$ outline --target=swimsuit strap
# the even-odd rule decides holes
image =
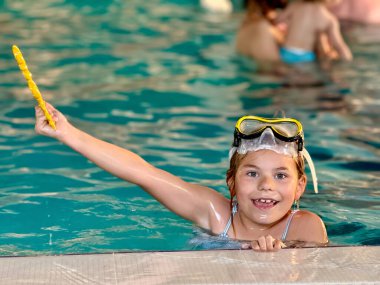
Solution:
[[[235,201],[233,201],[233,205],[230,217],[223,232],[220,234],[219,235],[219,236],[224,238],[228,238],[228,234],[227,233],[232,223],[232,219],[233,217],[236,213],[238,209],[238,203]]]
[[[292,220],[294,216],[299,210],[298,209],[296,210],[292,210],[289,217],[288,218],[286,226],[281,238],[281,241],[285,241],[287,236],[290,225]]]

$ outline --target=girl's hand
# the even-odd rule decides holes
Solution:
[[[284,243],[280,240],[275,239],[270,235],[266,235],[268,236],[260,236],[258,240],[254,240],[250,242],[252,243],[247,243],[242,245],[242,249],[253,249],[254,251],[263,252],[270,252],[277,251],[282,248],[286,247]]]
[[[67,133],[71,125],[68,122],[64,115],[61,113],[51,105],[49,103],[45,102],[47,109],[51,115],[56,124],[56,130],[53,129],[48,123],[42,109],[38,106],[35,107],[35,112],[36,118],[35,129],[36,133],[54,138],[61,140]]]

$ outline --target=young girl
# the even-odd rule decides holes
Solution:
[[[299,200],[305,189],[306,183],[303,156],[309,157],[303,146],[303,134],[302,125],[294,119],[265,119],[257,117],[242,117],[236,124],[233,147],[230,152],[231,159],[226,181],[232,197],[228,199],[216,191],[210,188],[186,182],[175,176],[150,164],[135,153],[98,139],[76,128],[68,122],[64,115],[47,103],[47,107],[56,124],[56,130],[50,127],[41,109],[36,106],[36,132],[57,139],[81,154],[105,170],[122,179],[138,185],[170,210],[215,235],[231,239],[249,241],[249,247],[258,251],[274,251],[284,246],[283,241],[302,241],[322,244],[328,241],[324,224],[318,216],[308,211],[302,210],[291,211],[292,205]]]

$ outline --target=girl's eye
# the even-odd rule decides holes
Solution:
[[[284,179],[288,176],[286,174],[282,173],[278,173],[278,175],[277,173],[275,177],[278,179]]]
[[[257,177],[258,175],[259,174],[255,171],[249,171],[247,174],[248,176],[253,177]]]

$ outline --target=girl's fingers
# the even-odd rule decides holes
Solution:
[[[52,117],[55,122],[57,122],[58,121],[60,116],[62,116],[62,114],[49,103],[47,102],[45,102],[45,104],[46,108]],[[43,113],[42,109],[38,106],[35,107],[36,111],[36,116],[44,116],[44,111]]]
[[[268,235],[266,237],[265,235],[266,246],[267,251],[273,251],[274,247],[275,240],[272,236]]]
[[[56,109],[49,103],[45,101],[45,104],[49,112],[52,111],[56,111]]]
[[[284,243],[280,240],[275,240],[274,245],[274,250],[276,251],[278,250],[286,247]]]
[[[267,251],[266,237],[265,236],[261,236],[258,240],[258,242],[259,246],[262,251]]]
[[[61,113],[56,109],[53,107],[49,108],[47,108],[49,113],[50,113],[54,120],[57,120]]]
[[[280,240],[278,240],[274,239],[271,235],[266,235],[268,236],[262,236],[257,239],[259,240],[255,240],[251,242],[251,248],[255,251],[260,251],[264,252],[268,251],[269,252],[273,251],[277,251],[282,248],[286,247],[284,243]],[[248,248],[244,244],[244,248]]]
[[[35,132],[39,134],[50,136],[54,136],[56,135],[56,131],[52,129],[50,125],[49,125],[44,113],[40,107],[36,105],[35,110],[36,121],[35,128]],[[58,112],[54,107],[47,103],[46,102],[46,106],[54,121],[57,122],[59,117],[57,112]]]
[[[260,247],[258,242],[259,241],[255,240],[251,242],[251,246],[254,251],[260,251]]]
[[[60,114],[58,110],[53,107],[50,103],[46,102],[45,103],[46,107],[48,111],[51,115],[52,116],[54,121],[57,121],[59,117],[59,113]]]
[[[41,108],[37,106],[35,108],[36,122],[36,126],[44,125],[44,124],[46,120],[45,116]]]
[[[43,111],[42,110],[39,106],[35,106],[35,109],[36,117],[43,115]]]

